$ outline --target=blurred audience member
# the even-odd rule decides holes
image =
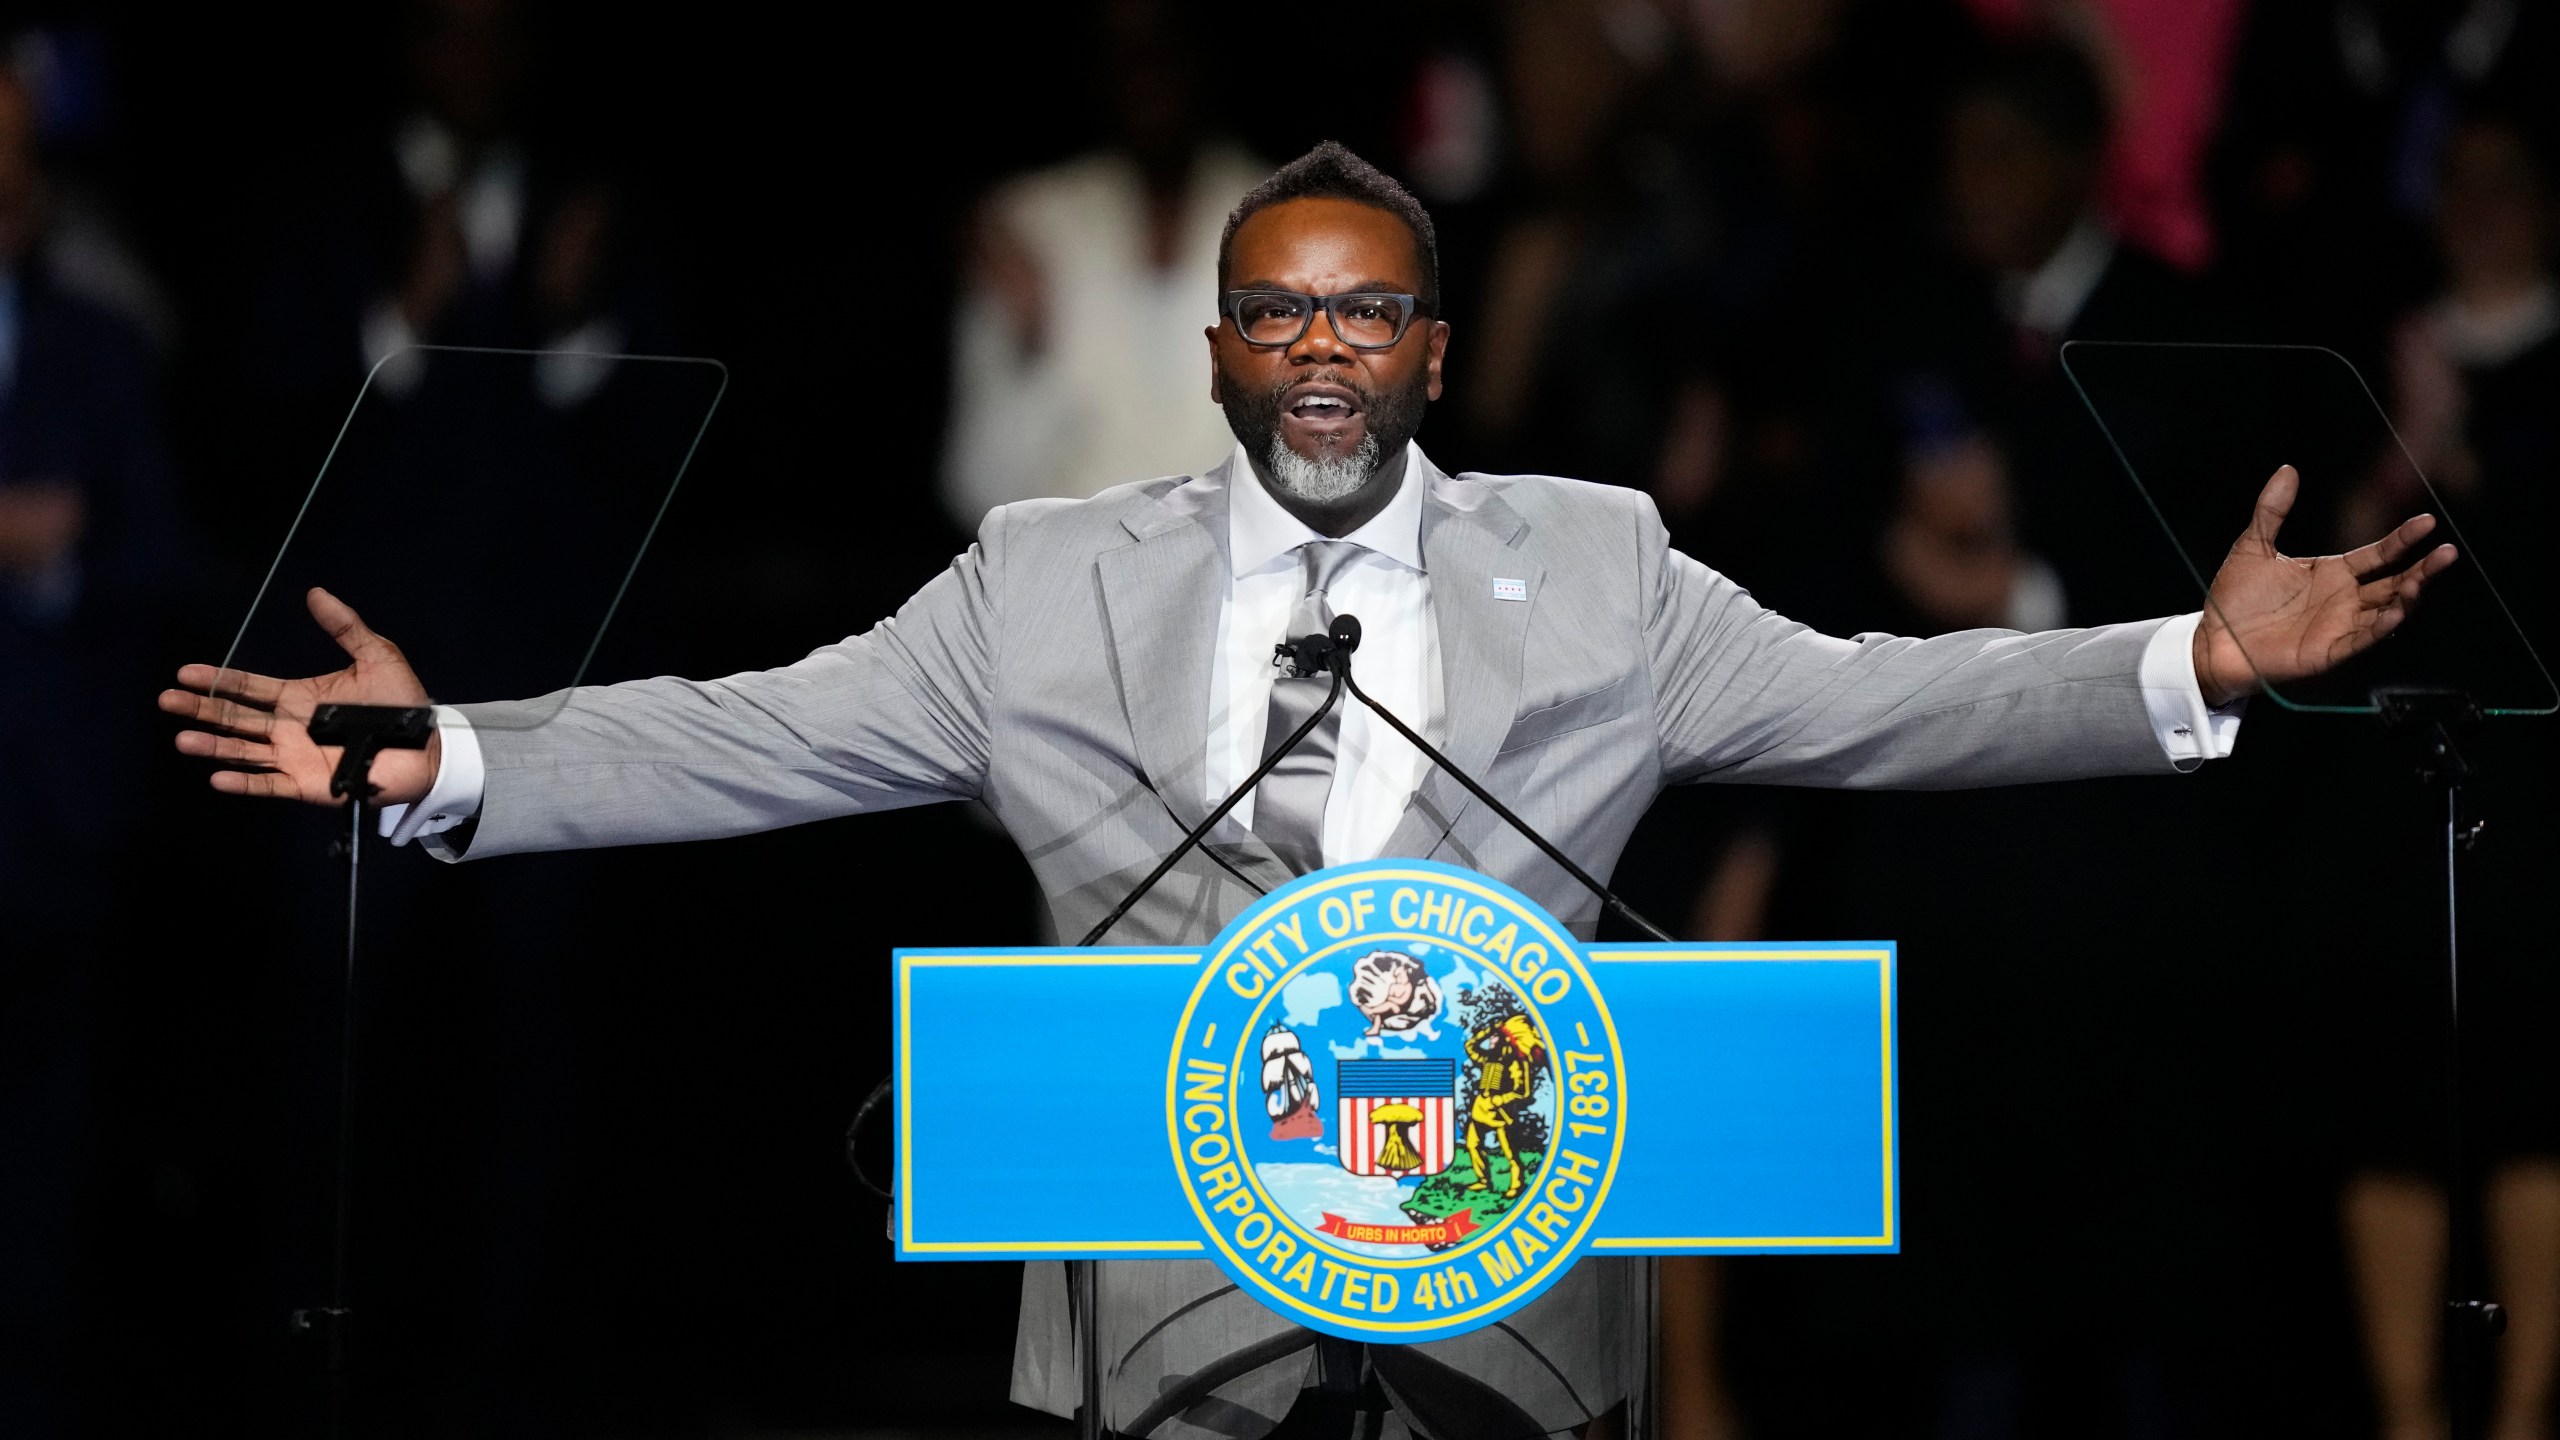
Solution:
[[[2204,161],[2221,115],[2230,62],[2246,6],[2243,0],[1965,0],[1965,7],[1985,30],[2009,44],[2042,32],[2065,35],[2089,51],[2105,79],[2116,118],[2105,150],[2097,190],[2099,206],[2118,235],[2184,271],[2200,270],[2214,257],[2215,235],[2204,192]]]
[[[129,845],[140,822],[150,729],[127,724],[131,695],[147,690],[186,556],[163,443],[156,369],[148,344],[126,321],[62,282],[46,263],[50,187],[38,153],[36,99],[12,71],[0,70],[0,1434],[72,1434],[69,1332],[85,1307],[77,1211],[93,1156],[92,1006]]]
[[[338,161],[345,173],[328,185],[306,187],[270,264],[246,383],[317,419],[345,405],[354,377],[415,344],[529,348],[568,352],[537,363],[533,382],[546,404],[571,409],[595,395],[611,368],[578,356],[663,346],[664,322],[637,265],[626,196],[592,164],[532,125],[528,20],[516,0],[411,0],[400,23],[408,105],[387,136]],[[415,366],[394,361],[376,379],[397,392],[415,383]]]
[[[2094,65],[2070,45],[2046,40],[2000,50],[1958,87],[1946,127],[1944,206],[1954,269],[1923,279],[1892,343],[1905,353],[1893,385],[1903,394],[1941,392],[2005,453],[2015,493],[2018,539],[2057,568],[2066,614],[2079,624],[2104,614],[2141,613],[2193,603],[2192,593],[2161,590],[2160,556],[2122,543],[2124,524],[2141,512],[2058,362],[2061,345],[2072,340],[2207,340],[2230,336],[2194,284],[2151,255],[2122,243],[2096,206],[2100,161],[2110,129],[2107,99]]]
[[[2560,297],[2554,287],[2555,171],[2533,132],[2510,116],[2487,110],[2458,120],[2443,151],[2432,226],[2443,269],[2443,291],[2397,327],[2392,378],[2394,422],[2420,469],[2440,490],[2529,637],[2548,645],[2555,617],[2551,577],[2532,560],[2560,535]],[[2389,1440],[2446,1434],[2439,1356],[2448,1259],[2436,1015],[2444,1005],[2434,796],[2397,776],[2376,772],[2368,785],[2334,784],[2319,809],[2328,824],[2369,828],[2382,852],[2358,893],[2382,899],[2328,938],[2358,962],[2342,1031],[2354,1134],[2342,1214],[2381,1432]],[[2551,974],[2544,889],[2560,860],[2560,778],[2545,735],[2516,735],[2502,723],[2472,741],[2482,774],[2469,800],[2488,825],[2465,878],[2462,948],[2472,1163],[2479,1170],[2489,1293],[2507,1308],[2510,1328],[2498,1347],[2492,1440],[2548,1438],[2560,1361],[2560,1062],[2548,1038],[2560,1015],[2560,985]],[[2393,454],[2350,515],[2430,503],[2417,477]]]
[[[2063,587],[2051,564],[2023,548],[2018,539],[2008,461],[1997,440],[1964,426],[1961,415],[1942,411],[1928,402],[1952,397],[1915,397],[1911,439],[1907,446],[1901,499],[1884,533],[1881,554],[1885,575],[1904,602],[1931,632],[1992,626],[2030,632],[2061,627],[2066,615]]]
[[[116,206],[79,161],[96,155],[107,140],[112,92],[104,40],[94,29],[78,24],[28,29],[8,45],[7,63],[29,94],[39,137],[48,155],[48,205],[40,252],[44,268],[62,290],[84,297],[123,320],[150,342],[156,358],[165,358],[176,341],[176,316],[170,296],[129,245]]]
[[[2418,299],[2425,273],[2437,162],[2451,119],[2465,107],[2485,102],[2548,112],[2554,66],[2560,63],[2560,12],[2518,0],[2439,0],[2435,3],[2393,3],[2389,0],[2305,0],[2250,6],[2234,65],[2227,118],[2215,147],[2213,181],[2225,250],[2220,269],[2279,329],[2279,340],[2331,344],[2363,364],[2376,360],[2392,318]]]
[[[1179,6],[1157,0],[1115,0],[1103,7],[1101,80],[1112,136],[1106,148],[1009,181],[986,197],[970,230],[964,287],[955,319],[951,416],[939,489],[948,514],[966,531],[997,505],[1044,496],[1082,497],[1136,477],[1203,469],[1233,444],[1222,415],[1207,395],[1196,338],[1217,316],[1217,245],[1230,210],[1270,167],[1207,129],[1198,88],[1224,68],[1200,51]]]
[[[1699,237],[1696,177],[1684,172],[1663,115],[1650,110],[1676,57],[1676,34],[1657,7],[1641,3],[1602,5],[1561,0],[1511,0],[1502,7],[1500,82],[1512,154],[1471,343],[1451,363],[1466,369],[1462,414],[1475,464],[1487,469],[1569,473],[1611,483],[1643,486],[1650,477],[1688,336],[1673,293]]]

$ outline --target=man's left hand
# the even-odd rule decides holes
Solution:
[[[2323,673],[2362,652],[2398,627],[2429,581],[2455,562],[2455,547],[2442,544],[2408,567],[2386,575],[2436,527],[2432,515],[2414,516],[2380,539],[2344,554],[2304,558],[2278,552],[2275,539],[2298,494],[2299,474],[2289,465],[2278,468],[2258,497],[2252,522],[2232,547],[2212,583],[2208,605],[2195,635],[2193,654],[2198,683],[2208,703],[2221,706],[2266,684],[2277,685]]]

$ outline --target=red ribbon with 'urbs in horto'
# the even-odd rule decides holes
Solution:
[[[1394,1245],[1417,1244],[1437,1247],[1455,1244],[1477,1228],[1472,1211],[1458,1211],[1439,1222],[1422,1225],[1391,1225],[1349,1220],[1330,1212],[1325,1213],[1318,1228],[1322,1233],[1357,1242]]]

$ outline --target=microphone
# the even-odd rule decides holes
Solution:
[[[1274,664],[1285,664],[1291,676],[1301,678],[1334,669],[1334,657],[1338,654],[1346,658],[1359,647],[1362,629],[1357,617],[1345,615],[1336,618],[1327,634],[1309,634],[1281,641],[1274,648]]]

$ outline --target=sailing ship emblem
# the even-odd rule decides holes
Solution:
[[[1270,1135],[1273,1140],[1321,1139],[1325,1124],[1317,1107],[1318,1091],[1311,1062],[1305,1054],[1294,1031],[1285,1024],[1275,1023],[1261,1040],[1261,1083],[1271,1124]]]

